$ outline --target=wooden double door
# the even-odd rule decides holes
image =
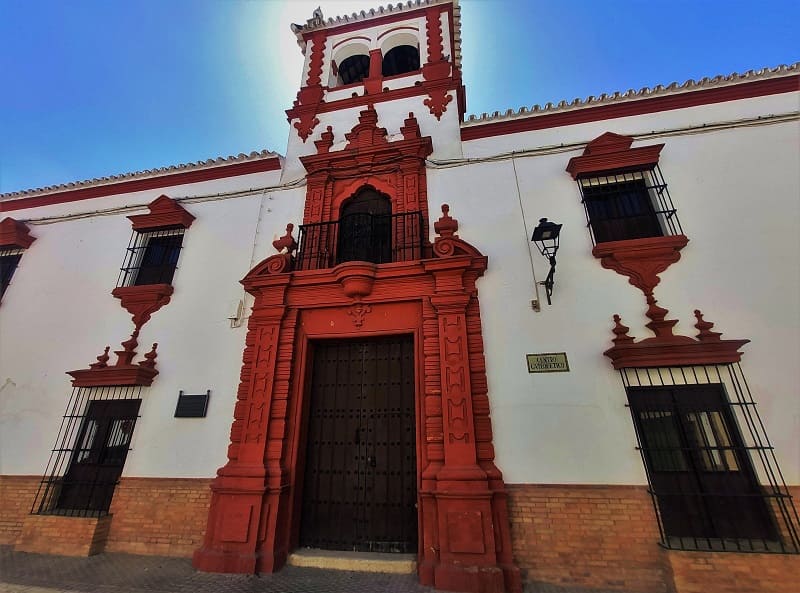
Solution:
[[[411,553],[417,551],[417,492],[414,346],[412,336],[403,335],[367,340],[325,340],[314,344],[299,542],[304,547],[340,550]]]

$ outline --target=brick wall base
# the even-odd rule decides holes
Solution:
[[[515,560],[527,581],[642,593],[795,593],[799,592],[800,555],[688,552],[661,549],[653,506],[644,486],[532,485],[508,485],[512,540]],[[188,557],[202,544],[210,502],[210,479],[123,478],[115,491],[109,516],[100,519],[29,515],[40,480],[39,476],[0,476],[0,544],[16,544],[16,550],[71,555],[87,555],[103,551]],[[800,497],[800,488],[793,487],[796,502]]]
[[[30,513],[35,496],[41,480],[41,476],[0,476],[0,545],[13,545],[21,532],[24,520]]]
[[[659,544],[659,534],[650,497],[643,486],[527,485],[508,485],[512,540],[515,560],[527,581],[537,581],[565,586],[574,586],[654,593],[667,593],[669,580]]]
[[[53,515],[27,515],[24,520],[21,531],[15,542],[15,551],[72,556],[89,556],[103,552],[112,517],[108,515],[101,517],[69,517]]]
[[[526,580],[560,585],[648,593],[800,593],[800,555],[747,553],[680,551],[663,549],[658,544],[660,537],[652,502],[644,486],[532,485],[507,485],[514,557]],[[791,487],[791,492],[796,502],[800,499],[800,487]]]
[[[137,478],[122,478],[115,491],[110,509],[113,519],[106,547],[107,551],[131,553],[135,554],[191,557],[194,551],[201,546],[206,526],[211,496],[209,479]]]
[[[670,550],[664,552],[671,569],[676,593],[798,593],[800,589],[800,555],[794,554],[726,553],[690,552]]]

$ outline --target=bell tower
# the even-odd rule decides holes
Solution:
[[[334,135],[334,147],[357,122],[360,111],[372,104],[389,135],[398,134],[410,112],[414,114],[424,135],[432,137],[434,154],[440,158],[461,157],[459,125],[466,107],[460,67],[460,9],[456,0],[425,0],[414,3],[391,5],[342,17],[326,18],[319,7],[304,25],[291,24],[304,57],[301,87],[292,107],[286,111],[290,125],[284,181],[299,178],[304,172],[298,158],[315,152],[314,143],[331,125]]]

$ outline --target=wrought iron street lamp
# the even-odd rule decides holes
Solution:
[[[548,259],[550,267],[549,273],[544,281],[539,283],[545,287],[548,305],[551,305],[551,297],[553,290],[556,261],[555,257],[559,247],[559,237],[562,224],[558,224],[547,220],[547,218],[540,218],[538,226],[533,230],[532,242],[534,242],[542,255]]]

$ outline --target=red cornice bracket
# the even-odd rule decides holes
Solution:
[[[583,176],[602,173],[614,170],[638,168],[642,169],[652,167],[658,164],[660,153],[665,144],[660,144],[642,147],[631,148],[634,139],[629,136],[624,136],[610,132],[606,132],[588,143],[584,151],[583,155],[571,158],[566,169],[574,179]]]
[[[179,203],[165,195],[162,195],[148,205],[149,214],[132,215],[127,217],[131,220],[133,230],[142,232],[156,229],[173,228],[181,227],[188,229],[196,218],[182,207]]]
[[[27,225],[10,217],[7,217],[0,222],[0,248],[15,248],[27,249],[36,239],[29,234],[29,229]]]
[[[680,250],[688,244],[688,238],[684,235],[673,235],[669,236],[655,237],[598,243],[594,248],[592,252],[595,257],[601,260],[601,265],[629,278],[629,283],[637,287],[647,296],[651,294],[660,281],[658,275],[680,259]]]
[[[154,284],[148,285],[116,287],[111,294],[121,300],[121,305],[131,314],[135,328],[139,329],[150,319],[151,315],[169,302],[174,289],[170,284]]]

